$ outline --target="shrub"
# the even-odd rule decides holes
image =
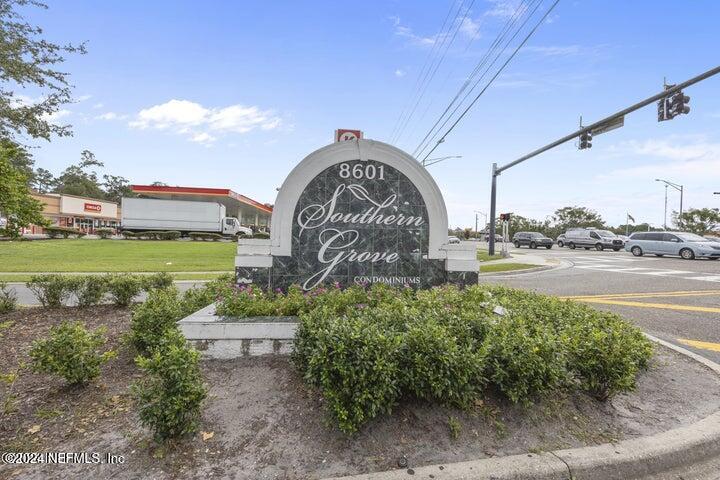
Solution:
[[[32,276],[30,281],[25,285],[34,293],[36,297],[44,307],[60,307],[70,294],[72,290],[72,285],[68,278],[58,274],[44,274]]]
[[[181,319],[213,303],[217,299],[218,291],[211,285],[206,285],[202,287],[197,287],[186,290],[183,294],[181,302],[182,314]]]
[[[190,232],[189,231],[188,236],[191,240],[203,240],[205,239],[207,234],[203,232]]]
[[[103,297],[108,290],[108,277],[99,275],[86,275],[82,276],[72,277],[67,279],[70,288],[77,298],[78,306],[83,307],[96,305],[102,301]]]
[[[153,240],[158,239],[159,232],[155,231],[144,231],[142,232],[137,232],[136,234],[136,238],[141,239]]]
[[[122,232],[122,236],[127,239],[130,239],[137,238],[137,234],[135,232],[126,230]]]
[[[359,318],[333,318],[323,319],[323,310],[317,310],[304,319],[298,337],[309,334],[313,337],[300,340],[304,358],[298,361],[305,367],[305,378],[320,388],[331,412],[343,432],[350,433],[356,431],[362,424],[382,413],[389,413],[401,395],[399,379],[400,366],[397,360],[400,347],[400,336],[390,334],[380,325],[369,323]],[[323,324],[326,328],[307,328],[316,322]]]
[[[256,232],[253,234],[253,238],[260,239],[268,239],[270,238],[270,234],[266,232]]]
[[[99,228],[95,230],[95,233],[102,239],[106,239],[110,238],[113,234],[113,230],[110,228]]]
[[[171,330],[167,332],[158,348],[148,357],[139,356],[135,359],[137,364],[146,376],[132,385],[132,392],[139,410],[139,417],[142,424],[152,430],[156,439],[163,440],[181,436],[195,431],[200,416],[202,403],[208,394],[199,367],[199,353],[187,345],[185,340],[179,332]]]
[[[417,322],[411,326],[404,337],[402,359],[403,382],[407,391],[417,397],[436,401],[445,405],[466,408],[472,406],[482,393],[486,382],[484,375],[485,361],[485,349],[476,350],[466,345],[460,345],[449,329],[432,320]]]
[[[17,307],[17,298],[16,293],[8,288],[6,282],[0,282],[0,314],[8,313],[15,310]]]
[[[50,338],[34,341],[29,354],[32,359],[32,365],[33,371],[58,375],[63,378],[70,384],[84,384],[99,376],[101,366],[116,354],[112,351],[101,352],[106,342],[104,334],[105,328],[99,328],[92,332],[88,331],[81,323],[64,321],[60,325],[50,328]]]
[[[142,279],[143,287],[144,290],[162,289],[167,288],[173,285],[173,279],[172,275],[166,272],[159,272],[154,274],[148,275],[144,275]]]
[[[614,315],[597,312],[593,317],[584,322],[578,322],[567,330],[565,340],[568,346],[570,367],[577,377],[582,388],[599,400],[605,400],[617,393],[635,390],[637,372],[647,367],[649,359],[652,354],[652,345],[637,328],[633,327],[622,321]]]
[[[126,306],[130,305],[135,297],[142,291],[143,285],[143,281],[138,275],[130,274],[114,274],[109,276],[107,286],[108,284],[108,291],[110,294],[114,304],[118,306]]]
[[[554,330],[546,325],[519,317],[508,316],[500,318],[491,328],[486,339],[486,346],[488,350],[488,377],[511,401],[528,405],[538,396],[561,387],[568,379],[566,361],[561,342]]]
[[[45,233],[51,238],[57,238],[59,235],[66,239],[71,235],[75,235],[77,237],[82,237],[86,235],[85,233],[77,229],[65,227],[52,226],[44,227]]]
[[[137,305],[133,309],[129,335],[132,344],[142,353],[149,353],[160,344],[161,340],[169,330],[177,330],[176,322],[183,317],[184,310],[178,297],[178,291],[174,288],[151,290],[146,301]]]
[[[165,232],[161,232],[161,239],[164,240],[176,240],[180,238],[181,236],[181,232],[177,231],[167,231]]]

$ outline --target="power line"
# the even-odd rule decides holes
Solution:
[[[449,42],[446,42],[444,51],[438,61],[435,65],[429,78],[425,84],[412,110],[406,119],[397,136],[395,142],[399,141],[416,110],[432,82],[440,66],[444,60],[450,47],[454,42],[461,27],[467,17],[467,15],[474,4],[475,0],[471,0],[470,5],[465,10],[463,17],[458,21],[463,4],[461,3],[453,22],[456,26],[451,38]]]
[[[431,58],[433,58],[436,48],[438,44],[437,39],[440,38],[445,30],[445,26],[453,11],[456,0],[452,0],[445,18],[440,29],[435,37],[435,41],[431,49],[426,58],[422,68],[416,79],[416,81],[410,95],[397,120],[390,136],[391,143],[402,120],[414,97],[415,92],[418,88],[426,68],[429,64]]]
[[[435,129],[460,96],[467,88],[480,70],[487,62],[497,47],[502,42],[519,18],[523,14],[528,10],[529,6],[523,10],[522,7],[524,0],[523,0],[514,13],[508,20],[505,26],[499,33],[484,55],[478,62],[473,70],[454,97],[421,141],[413,152],[413,156],[420,154],[428,146],[423,146],[426,141],[431,135],[436,136],[438,133],[433,133]],[[459,104],[445,122],[438,128],[442,128],[457,110],[459,108]],[[474,89],[477,84],[476,83],[470,91]],[[467,96],[467,94],[460,103],[461,104]],[[543,0],[536,0],[535,1],[540,2]]]
[[[420,156],[431,144],[438,136],[443,128],[447,125],[472,93],[483,80],[493,67],[498,60],[502,57],[509,46],[532,18],[541,5],[543,0],[538,0],[532,10],[522,23],[512,35],[505,43],[501,50],[497,51],[493,59],[486,67],[482,73],[474,82],[472,86],[447,116],[444,120],[441,125],[437,126],[435,132],[429,132],[429,137],[424,144],[419,145],[417,149],[417,156]],[[510,32],[508,29],[504,34],[501,40],[483,61],[479,68],[486,64],[493,52],[500,48],[499,45]],[[521,16],[525,14],[530,8],[532,4],[530,4],[525,12],[522,12]],[[439,118],[436,125],[443,119]],[[520,16],[516,17],[519,21]],[[489,86],[488,82],[485,88]]]
[[[430,150],[423,160],[427,158],[445,139],[465,116],[487,89],[491,86],[494,81],[505,68],[518,52],[527,42],[552,11],[556,7],[560,0],[556,0],[553,4],[513,52],[491,79],[488,83],[462,113],[460,116],[438,141],[434,147]]]

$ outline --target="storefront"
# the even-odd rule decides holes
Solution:
[[[92,198],[57,194],[33,194],[33,196],[43,204],[43,216],[54,226],[75,228],[86,233],[92,233],[99,228],[108,228],[117,229],[120,224],[120,209],[117,203]],[[26,229],[24,233],[43,233],[43,228],[35,226]]]

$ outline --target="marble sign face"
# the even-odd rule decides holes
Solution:
[[[341,285],[383,283],[421,288],[443,283],[448,279],[442,261],[427,259],[429,230],[427,209],[422,196],[416,186],[400,171],[386,164],[373,160],[353,160],[329,166],[308,183],[295,206],[293,218],[291,256],[275,256],[269,274],[271,287],[284,289],[293,284],[299,284],[305,291],[324,284],[337,283]]]

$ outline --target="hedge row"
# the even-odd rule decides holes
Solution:
[[[122,234],[125,238],[131,238],[151,240],[176,240],[181,237],[181,232],[177,231],[147,231],[141,232],[123,231]]]
[[[73,228],[52,226],[44,227],[45,233],[51,238],[56,238],[62,236],[63,238],[67,238],[72,235],[73,235],[79,238],[85,236],[86,234],[77,229]]]
[[[298,294],[297,290],[288,293],[262,294],[246,289],[237,294],[225,292],[221,304],[227,305],[227,296],[255,298],[260,302],[273,302],[286,312],[294,309],[300,312],[300,324],[296,335],[293,360],[307,382],[319,389],[338,425],[344,432],[352,432],[377,415],[390,411],[402,398],[421,398],[444,405],[466,408],[481,400],[487,390],[499,391],[512,402],[527,405],[560,390],[581,390],[603,400],[617,393],[633,390],[639,370],[646,368],[652,351],[651,344],[639,330],[615,315],[569,301],[501,287],[475,286],[462,290],[450,286],[420,291],[396,289],[376,284],[369,291],[358,287],[325,290],[318,294]]]
[[[27,285],[42,305],[48,307],[59,307],[74,298],[79,306],[89,306],[101,303],[108,297],[115,304],[119,306],[129,306],[142,291],[149,292],[153,290],[164,289],[172,286],[173,278],[169,273],[162,272],[148,275],[126,274],[80,275],[45,274],[32,276]]]

